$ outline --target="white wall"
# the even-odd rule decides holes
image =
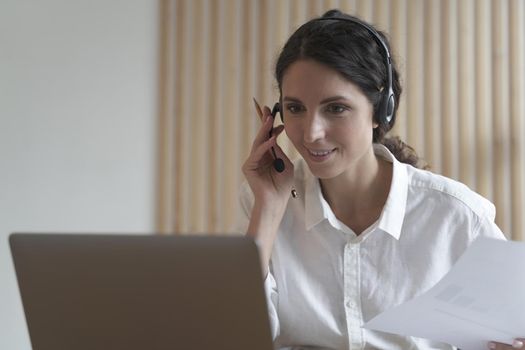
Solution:
[[[8,233],[15,231],[32,231],[151,232],[154,228],[155,153],[158,39],[158,1],[138,0],[1,0],[0,5],[0,349],[31,349],[7,241]]]

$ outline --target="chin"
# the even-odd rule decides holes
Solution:
[[[320,179],[331,179],[337,177],[341,172],[331,166],[318,164],[312,164],[308,162],[307,163],[309,168],[312,174],[316,177]]]

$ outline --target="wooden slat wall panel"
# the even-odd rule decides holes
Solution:
[[[424,50],[423,21],[424,14],[423,9],[423,2],[418,0],[409,0],[407,4],[407,18],[410,18],[407,24],[408,37],[405,76],[405,99],[407,103],[407,112],[406,117],[408,124],[407,137],[404,139],[417,150],[424,155],[424,149],[423,134],[425,118],[423,113],[424,101],[423,95],[424,91],[424,87],[423,83],[424,79],[423,69],[424,59],[423,54]]]
[[[458,28],[458,111],[459,133],[459,181],[471,184],[474,188],[476,184],[475,177],[475,170],[476,150],[474,146],[475,135],[473,126],[476,124],[474,112],[475,105],[474,100],[474,94],[476,82],[476,78],[474,72],[475,43],[474,39],[474,21],[473,0],[458,1],[458,18],[460,18]]]
[[[173,173],[173,163],[174,157],[172,153],[174,151],[173,138],[171,131],[174,120],[173,101],[174,75],[173,70],[175,63],[173,50],[174,46],[170,42],[174,31],[173,10],[173,2],[161,2],[159,7],[161,12],[160,23],[159,81],[160,86],[159,93],[159,121],[157,130],[158,150],[157,186],[156,191],[157,202],[155,210],[156,220],[156,229],[160,232],[168,232],[171,230],[172,214],[174,211],[173,201],[176,197],[172,194],[173,184],[173,180],[171,176]]]
[[[443,28],[441,40],[442,50],[442,58],[441,63],[442,75],[442,92],[441,99],[443,108],[441,117],[442,125],[442,142],[441,146],[443,158],[442,174],[454,178],[459,178],[458,167],[458,155],[459,151],[458,134],[458,83],[457,79],[458,75],[457,60],[457,31],[458,26],[457,7],[457,2],[454,0],[445,0],[442,2]]]
[[[212,174],[219,174],[223,171],[220,167],[221,162],[220,145],[220,132],[221,116],[219,113],[222,102],[222,94],[223,90],[221,86],[223,69],[221,60],[219,54],[220,42],[221,38],[217,36],[220,32],[220,20],[219,16],[210,16],[209,31],[208,38],[209,36],[210,50],[207,65],[210,67],[208,85],[206,92],[207,99],[202,102],[208,104],[210,113],[207,117],[207,124],[210,131],[208,149],[208,157],[209,171],[208,175],[209,191],[207,195],[207,207],[208,216],[201,216],[207,220],[207,231],[213,231],[216,227],[220,227],[219,221],[221,217],[220,204],[222,200],[221,195],[221,178]],[[174,232],[188,232],[180,230],[181,224],[186,218],[180,217],[180,212],[176,211],[173,217],[173,222]],[[208,12],[214,14],[218,13],[219,7],[215,1],[208,4]],[[175,21],[182,14],[176,14]],[[175,114],[173,117],[177,118]]]
[[[510,132],[509,125],[509,73],[508,69],[509,61],[508,38],[508,1],[502,0],[492,0],[492,12],[493,20],[492,33],[493,39],[492,54],[494,59],[492,67],[493,77],[493,89],[492,93],[493,101],[493,123],[492,123],[494,139],[494,162],[493,166],[494,202],[497,208],[508,208],[508,210],[500,210],[498,213],[498,220],[501,227],[510,228],[510,217],[511,211],[509,205],[510,194],[509,151]]]
[[[476,58],[475,62],[476,74],[476,85],[475,92],[476,114],[475,132],[476,144],[476,168],[477,190],[493,199],[492,167],[493,169],[493,152],[492,145],[493,141],[492,126],[492,76],[491,72],[492,62],[491,48],[492,44],[491,25],[492,21],[491,16],[491,0],[480,0],[476,7],[476,28],[475,32]]]
[[[270,107],[279,98],[272,71],[277,55],[290,33],[306,20],[335,7],[370,21],[389,34],[403,80],[404,94],[399,106],[398,122],[392,132],[410,144],[430,163],[432,170],[463,182],[494,202],[497,208],[496,221],[509,238],[524,239],[523,202],[525,171],[525,124],[525,6],[523,0],[280,0],[161,0],[161,47],[158,190],[157,227],[162,233],[228,232],[237,219],[237,194],[242,178],[241,167],[260,123],[253,110],[252,96]],[[279,144],[294,158],[297,154],[283,136]]]
[[[523,197],[524,189],[525,173],[522,166],[525,162],[525,143],[523,139],[525,136],[525,92],[525,2],[521,0],[512,0],[510,3],[510,18],[509,23],[510,31],[509,35],[510,53],[510,62],[509,67],[511,83],[510,84],[511,148],[511,191],[512,199],[510,204],[511,208],[512,229],[513,239],[525,240],[523,212],[524,199]]]
[[[408,35],[407,16],[407,0],[392,0],[391,25],[389,32],[391,39],[392,51],[391,55],[397,60],[398,68],[401,75],[405,77],[407,57],[407,39]],[[403,77],[403,91],[402,98],[399,104],[396,123],[391,133],[399,136],[402,140],[407,140],[408,120],[403,116],[407,116],[406,103],[406,81]]]
[[[441,80],[440,69],[441,65],[440,46],[441,24],[441,13],[439,10],[439,0],[434,0],[429,2],[425,9],[424,17],[426,21],[424,41],[427,45],[424,45],[424,77],[423,81],[424,87],[424,98],[425,104],[423,113],[425,121],[424,137],[426,148],[425,156],[427,161],[436,169],[441,168],[441,149],[440,151],[441,119],[442,112],[441,105]]]

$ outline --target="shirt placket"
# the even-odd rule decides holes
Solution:
[[[344,255],[344,303],[349,341],[349,349],[354,350],[363,348],[363,335],[361,327],[362,321],[362,316],[360,290],[360,263],[359,244],[351,243],[352,242],[345,244]]]

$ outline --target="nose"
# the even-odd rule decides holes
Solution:
[[[303,130],[303,138],[306,143],[313,143],[319,140],[324,138],[325,134],[325,127],[324,122],[320,116],[316,113],[312,113],[307,116],[304,121],[305,122]]]

